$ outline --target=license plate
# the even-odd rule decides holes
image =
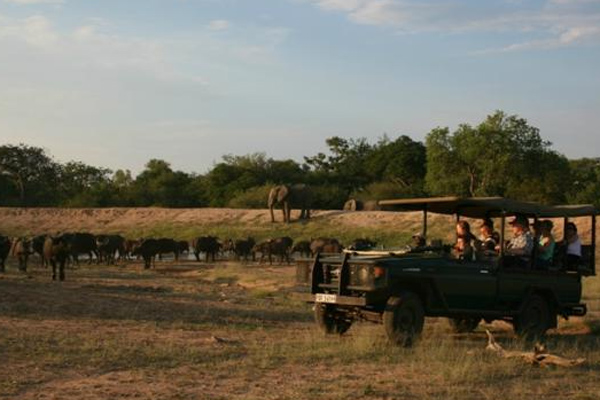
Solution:
[[[325,303],[336,303],[337,299],[337,296],[334,294],[325,294],[319,293],[321,294],[316,294],[316,298],[315,300],[316,302]]]

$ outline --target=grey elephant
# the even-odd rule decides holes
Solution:
[[[310,208],[311,192],[309,187],[304,184],[296,184],[294,185],[282,185],[274,186],[270,191],[268,199],[268,205],[270,212],[272,222],[275,222],[274,211],[273,212],[275,206],[281,206],[284,220],[284,222],[289,223],[291,211],[292,208],[297,208],[301,210],[300,219],[310,219]]]

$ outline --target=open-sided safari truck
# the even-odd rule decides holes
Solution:
[[[467,332],[476,328],[480,321],[505,320],[512,323],[517,334],[530,338],[540,336],[557,325],[557,317],[582,316],[586,314],[586,305],[581,303],[582,277],[595,275],[596,209],[591,205],[571,206],[545,206],[499,198],[462,198],[450,197],[379,201],[382,209],[392,211],[423,211],[423,237],[427,236],[428,213],[436,213],[456,216],[457,221],[462,218],[477,219],[489,218],[500,222],[498,251],[461,260],[451,253],[450,246],[434,240],[425,245],[394,251],[345,252],[337,255],[317,254],[314,259],[297,260],[297,280],[303,299],[314,304],[315,320],[323,332],[342,334],[357,320],[365,320],[383,324],[387,335],[392,342],[406,346],[412,344],[422,331],[425,317],[449,317],[456,332]],[[591,218],[591,236],[583,243],[581,260],[576,263],[569,262],[563,247],[558,242],[552,264],[538,265],[535,257],[537,243],[532,254],[524,263],[514,263],[514,257],[507,256],[505,232],[508,218],[517,215],[525,216],[532,223],[543,218],[559,219],[565,226],[571,218],[582,217]]]

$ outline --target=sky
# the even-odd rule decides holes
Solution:
[[[22,143],[43,147],[59,161],[79,160],[93,165],[139,172],[151,157],[166,160],[177,170],[205,173],[226,154],[242,155],[261,151],[276,159],[291,158],[302,162],[302,157],[326,150],[325,139],[332,136],[377,140],[385,134],[391,138],[405,134],[422,141],[430,130],[440,126],[455,130],[460,123],[477,124],[497,109],[526,118],[558,151],[571,158],[600,156],[600,0],[155,0],[0,0],[0,143]]]

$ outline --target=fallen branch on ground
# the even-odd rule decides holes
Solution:
[[[570,359],[547,353],[545,346],[540,344],[536,344],[533,352],[529,352],[507,351],[497,342],[490,331],[486,329],[486,333],[488,337],[488,342],[486,350],[493,352],[504,358],[519,358],[532,365],[546,367],[544,366],[554,365],[564,367],[571,367],[583,364],[586,360],[582,358]]]

